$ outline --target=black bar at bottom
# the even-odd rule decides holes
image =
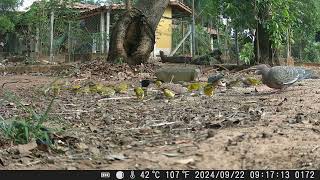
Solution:
[[[0,173],[0,180],[17,180],[21,179],[28,180],[28,179],[35,180],[62,180],[66,179],[68,180],[72,179],[83,180],[104,180],[131,179],[135,179],[139,180],[144,179],[182,179],[180,180],[187,179],[291,179],[320,179],[320,170],[118,170],[120,171],[114,170],[87,170],[89,171],[81,170],[72,171],[56,170],[2,170]]]

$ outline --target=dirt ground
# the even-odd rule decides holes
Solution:
[[[180,95],[171,100],[167,100],[157,96],[157,89],[153,85],[149,89],[150,94],[142,101],[135,98],[131,87],[128,94],[115,96],[128,98],[108,99],[96,94],[77,94],[67,91],[62,91],[54,103],[47,126],[59,130],[54,132],[58,140],[56,144],[60,151],[43,151],[38,148],[31,148],[35,142],[23,146],[13,144],[2,136],[0,143],[0,169],[151,169],[320,169],[320,79],[313,79],[300,82],[281,93],[272,93],[272,90],[262,85],[257,87],[259,92],[255,92],[254,87],[235,87],[224,91],[218,89],[215,95],[211,98],[204,96]],[[7,75],[1,75],[0,85],[4,84],[1,94],[4,90],[14,92],[26,106],[33,107],[39,112],[43,112],[49,103],[49,98],[41,92],[57,77],[40,75]],[[64,80],[73,84],[90,78],[105,83],[112,82],[108,78],[95,77],[80,70],[82,75],[64,78]],[[22,112],[13,104],[8,102],[0,105],[0,114],[6,119]],[[115,79],[113,82],[124,81],[136,86],[141,78],[152,76],[151,72],[141,72],[131,78]],[[319,72],[320,68],[313,68]]]

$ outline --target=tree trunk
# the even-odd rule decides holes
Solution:
[[[133,0],[126,0],[126,9],[129,10],[132,8],[132,2],[131,1]]]
[[[272,41],[269,34],[268,30],[264,27],[262,23],[258,22],[257,25],[255,43],[256,48],[255,53],[256,59],[255,57],[256,63],[259,63],[268,64],[272,66],[275,65],[280,65],[280,62],[278,56],[278,50],[272,48]],[[269,11],[270,11],[268,6],[266,6],[265,9],[260,9],[258,15],[260,20],[265,21],[269,18]]]
[[[257,31],[258,37],[259,38],[256,38],[257,47],[257,51],[259,51],[260,55],[257,59],[258,63],[270,64],[270,63],[272,60],[272,55],[271,42],[267,31],[263,26],[262,24],[258,23]]]
[[[132,65],[137,64],[145,63],[148,59],[150,55],[154,48],[155,40],[155,32],[158,24],[164,12],[166,7],[168,6],[169,0],[140,0],[135,8],[133,8],[123,14],[121,19],[117,23],[114,27],[111,35],[109,51],[108,60],[112,62],[116,61],[120,59],[127,63]]]
[[[238,37],[238,31],[236,28],[234,34],[235,32],[235,45],[236,55],[236,59],[237,65],[240,65],[240,61],[238,60],[240,60],[239,56],[239,52]]]

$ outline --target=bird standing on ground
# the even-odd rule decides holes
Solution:
[[[247,87],[252,86],[257,86],[261,84],[262,83],[261,80],[257,79],[253,77],[242,77],[241,79],[240,77],[240,81]]]
[[[263,64],[253,67],[254,70],[255,68],[258,75],[262,75],[262,80],[263,84],[264,84],[271,88],[278,89],[284,89],[298,81],[305,79],[311,78],[313,73],[311,70],[308,70],[300,67],[282,66],[269,67],[264,64]]]
[[[152,82],[151,80],[150,80],[147,79],[143,80],[139,83],[141,83],[141,87],[147,88]]]
[[[189,92],[197,91],[201,88],[201,84],[198,82],[194,82],[196,83],[192,83],[187,86],[189,87],[187,87]]]
[[[163,83],[159,80],[156,80],[155,83],[158,88],[160,88],[162,84]]]
[[[140,81],[142,89],[144,92],[144,96],[147,96],[148,94],[148,88],[151,83],[153,83],[153,81],[152,80],[144,79],[146,80],[142,80],[141,83]]]
[[[175,93],[172,91],[168,89],[164,88],[163,91],[164,95],[169,99],[171,99],[175,97]]]
[[[210,97],[212,97],[215,92],[215,90],[216,86],[214,84],[210,83],[208,84],[203,88],[204,94]]]
[[[134,90],[135,93],[138,99],[142,100],[144,98],[144,94],[145,94],[143,89],[140,87],[136,87]]]
[[[209,84],[215,83],[222,79],[224,76],[223,74],[219,73],[218,74],[211,76],[208,78],[208,83],[211,83]]]

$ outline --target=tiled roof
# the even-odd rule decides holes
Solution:
[[[86,10],[88,11],[84,11],[80,14],[84,17],[92,16],[102,11],[111,9],[112,10],[117,10],[126,9],[125,4],[110,4],[112,5],[96,6],[96,8],[90,9]],[[181,2],[177,0],[170,0],[169,5],[178,10],[182,12],[187,12],[185,13],[191,14],[192,12],[192,10],[187,6]]]
[[[74,3],[72,7],[74,9],[76,9],[82,11],[82,10],[85,11],[89,11],[95,9],[99,7],[98,5],[88,4],[78,3]]]

